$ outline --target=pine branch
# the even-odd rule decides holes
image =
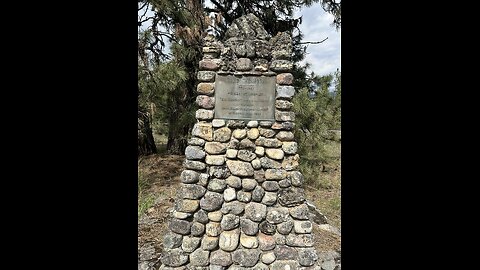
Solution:
[[[328,39],[328,37],[327,37],[321,41],[314,41],[300,42],[297,44],[318,44],[322,43]]]

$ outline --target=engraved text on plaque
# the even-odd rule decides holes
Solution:
[[[243,76],[239,77],[231,75],[217,75],[215,85],[215,118],[224,119],[260,120],[274,120],[276,77],[254,76]]]

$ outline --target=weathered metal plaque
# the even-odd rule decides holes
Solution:
[[[274,120],[275,104],[275,95],[276,77],[252,76],[243,76],[239,77],[231,75],[217,75],[215,83],[215,118],[226,119],[257,120]]]

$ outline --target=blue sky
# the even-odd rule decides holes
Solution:
[[[307,62],[311,64],[310,70],[315,72],[318,75],[326,75],[330,73],[335,72],[337,68],[341,70],[341,30],[337,30],[331,24],[333,21],[333,15],[326,13],[323,9],[320,4],[316,3],[311,6],[295,12],[294,17],[296,18],[302,16],[302,23],[299,28],[304,35],[304,41],[321,41],[327,37],[329,38],[320,44],[310,44],[307,49],[307,54],[303,62]]]
[[[307,54],[303,62],[307,62],[311,64],[311,70],[315,72],[318,75],[325,75],[336,71],[337,68],[341,70],[341,30],[337,31],[335,27],[330,25],[333,21],[333,15],[326,13],[323,9],[320,4],[315,4],[309,7],[296,12],[294,17],[302,16],[302,23],[299,28],[304,35],[303,41],[321,41],[327,37],[329,38],[322,43],[318,44],[310,44],[307,49]]]

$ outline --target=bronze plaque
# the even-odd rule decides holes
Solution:
[[[260,120],[274,120],[275,104],[275,95],[276,77],[252,76],[217,75],[215,83],[215,118],[222,119]]]

